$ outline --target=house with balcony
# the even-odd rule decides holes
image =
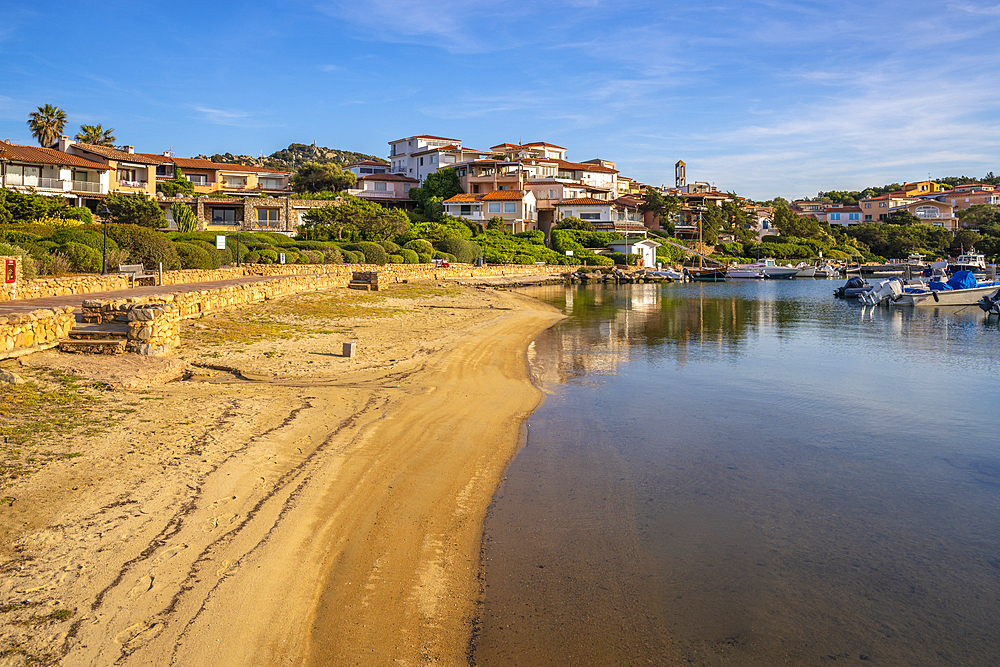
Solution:
[[[157,167],[156,177],[159,182],[173,179],[178,168],[185,179],[193,183],[195,192],[199,194],[207,194],[220,193],[238,196],[283,195],[291,192],[289,181],[290,173],[256,166],[213,162],[207,159],[191,158],[178,158],[165,153],[161,156],[153,156],[167,161]],[[150,154],[138,154],[146,157]]]
[[[104,163],[46,148],[1,142],[0,147],[0,186],[22,192],[33,191],[40,195],[65,197],[68,203],[75,206],[86,206],[95,207],[99,198],[108,194],[110,168]]]
[[[637,199],[628,197],[611,200],[582,197],[555,202],[558,221],[572,216],[591,223],[596,231],[612,231],[623,234],[630,233],[646,233],[647,229],[641,209],[641,202]]]
[[[908,212],[917,217],[923,224],[942,227],[954,233],[959,228],[959,222],[954,213],[954,207],[949,203],[935,199],[922,199],[908,203],[901,204],[890,209],[889,214],[898,211]]]
[[[527,190],[498,190],[482,194],[458,194],[444,201],[445,214],[461,217],[484,225],[494,218],[501,218],[510,232],[514,233],[538,229],[536,202],[534,194]]]
[[[460,145],[450,144],[443,146],[434,146],[411,154],[411,160],[416,170],[414,177],[422,184],[427,176],[441,169],[450,167],[466,161],[485,158],[490,156],[490,152],[464,148]]]
[[[57,143],[58,151],[105,164],[110,169],[109,192],[134,193],[154,197],[156,192],[156,168],[170,161],[165,156],[151,157],[146,154],[136,153],[133,145],[120,148],[77,143],[62,135]]]
[[[410,189],[418,185],[417,179],[398,174],[378,173],[359,177],[357,181],[357,187],[346,191],[350,194],[376,202],[383,206],[408,210],[413,210],[416,206],[416,201],[412,200],[409,195]]]
[[[975,183],[957,185],[953,190],[945,193],[939,199],[951,204],[956,211],[966,209],[978,204],[983,204],[995,206],[1000,206],[1000,190],[991,185]]]
[[[904,192],[897,191],[859,200],[859,205],[862,210],[862,222],[874,222],[885,221],[889,215],[890,209],[918,201],[918,198],[906,196]]]
[[[852,206],[836,205],[838,206],[826,208],[826,222],[832,225],[851,226],[861,224],[862,210],[860,206]]]
[[[390,165],[386,163],[369,160],[365,160],[360,162],[344,166],[344,171],[350,171],[359,177],[372,174],[379,174],[390,173]]]
[[[461,148],[461,140],[453,139],[431,135],[415,135],[388,142],[391,150],[388,159],[390,163],[390,173],[399,174],[413,178],[418,178],[419,156],[415,159],[415,155],[428,149],[452,145]]]

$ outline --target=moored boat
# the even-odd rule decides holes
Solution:
[[[724,267],[691,267],[683,269],[685,273],[691,281],[701,282],[724,282],[726,279],[727,269]]]
[[[742,265],[738,268],[742,270],[759,270],[763,272],[765,278],[769,279],[786,278],[790,278],[795,277],[799,270],[798,268],[789,266],[781,266],[777,265],[774,259],[766,258],[751,264],[746,265]]]
[[[727,277],[733,279],[764,279],[765,276],[762,270],[758,268],[751,268],[736,266],[728,268],[727,273]]]
[[[905,307],[912,306],[966,306],[975,305],[984,297],[996,293],[1000,288],[1000,281],[977,281],[975,275],[970,271],[964,270],[958,272],[947,282],[932,280],[924,286],[911,285],[904,288],[903,293],[896,299],[888,302],[892,305]]]

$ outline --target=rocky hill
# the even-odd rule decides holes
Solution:
[[[365,160],[371,160],[387,163],[383,158],[356,152],[320,147],[315,144],[310,145],[294,143],[287,148],[277,151],[266,157],[256,157],[248,155],[216,154],[210,156],[200,155],[195,157],[202,159],[210,159],[215,162],[224,163],[250,165],[283,171],[294,171],[297,167],[306,162],[335,163],[342,166]]]

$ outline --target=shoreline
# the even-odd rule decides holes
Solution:
[[[206,376],[146,389],[141,396],[116,391],[117,414],[132,409],[102,440],[79,458],[55,463],[15,486],[17,501],[0,512],[3,521],[21,526],[0,549],[5,580],[0,586],[0,601],[24,607],[4,613],[0,649],[16,649],[0,665],[45,655],[64,665],[133,664],[309,665],[348,664],[464,664],[479,597],[479,557],[484,517],[504,471],[517,450],[522,423],[544,398],[529,376],[526,351],[535,336],[563,316],[540,302],[516,293],[451,287],[430,297],[339,295],[347,302],[388,303],[377,319],[354,319],[349,327],[289,343],[271,338],[218,352],[202,344],[194,362],[240,367],[245,380],[201,369]],[[356,334],[362,354],[351,360],[326,351],[347,334]],[[70,616],[39,626],[18,626],[24,616],[51,609],[67,610]],[[208,320],[185,324],[185,336],[213,326]],[[230,319],[253,321],[242,308]],[[39,354],[30,367],[47,363]]]

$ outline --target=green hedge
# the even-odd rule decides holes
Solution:
[[[404,264],[415,264],[419,263],[419,258],[418,253],[411,249],[407,248],[402,248],[399,253],[403,260]]]
[[[58,252],[66,257],[72,266],[73,270],[82,273],[97,273],[101,271],[103,260],[103,254],[90,246],[75,242],[70,241],[59,246]]]
[[[456,263],[470,264],[483,255],[482,248],[477,244],[467,240],[456,237],[447,237],[437,244],[437,248],[446,254],[454,255]]]
[[[172,270],[180,267],[180,258],[173,244],[164,234],[140,226],[127,224],[123,225],[107,224],[109,238],[115,241],[120,249],[128,253],[128,261],[132,264],[143,264],[146,268],[151,270],[156,267],[158,263],[162,262],[164,270]]]
[[[206,249],[194,243],[181,242],[177,242],[173,244],[180,259],[181,269],[210,269],[217,268],[214,264],[214,259]]]
[[[362,253],[364,257],[364,263],[378,265],[384,265],[388,263],[388,256],[384,248],[379,244],[371,242],[361,242],[356,245],[357,251]]]
[[[419,254],[423,253],[428,254],[432,254],[434,251],[433,244],[425,239],[416,239],[405,243],[404,248],[414,251]]]

